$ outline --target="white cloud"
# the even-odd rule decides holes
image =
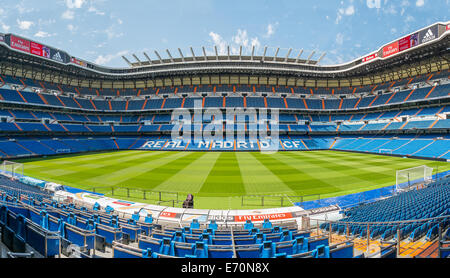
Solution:
[[[107,63],[108,63],[114,59],[115,59],[128,54],[130,52],[128,51],[121,51],[119,52],[114,54],[104,55],[106,56],[101,55],[99,56],[95,59],[95,63],[99,65],[103,65]]]
[[[2,29],[5,33],[9,32],[10,28],[10,26],[5,24],[6,23],[0,22],[1,27]]]
[[[72,32],[76,31],[78,28],[79,27],[77,27],[72,24],[68,24],[67,27],[68,30]]]
[[[344,16],[351,16],[355,14],[355,9],[353,5],[352,4],[346,8],[342,8],[338,9],[338,11],[336,21],[335,23],[338,24]]]
[[[383,13],[384,12],[388,14],[394,15],[398,13],[397,12],[395,5],[391,5],[385,9],[383,9]]]
[[[17,20],[17,24],[18,24],[20,29],[25,30],[31,29],[30,28],[31,26],[35,24],[34,23],[30,21],[20,21],[18,18]]]
[[[405,20],[406,23],[415,21],[415,18],[413,17],[414,16],[408,15]]]
[[[248,45],[249,40],[248,39],[247,31],[245,30],[238,29],[236,36],[233,37],[232,40],[235,44],[244,46],[245,47],[249,46]]]
[[[223,55],[225,55],[227,52],[227,47],[228,43],[218,34],[211,31],[209,34],[215,46],[217,46],[218,50],[218,54]]]
[[[355,12],[354,6],[353,5],[349,5],[351,6],[347,7],[347,9],[345,9],[345,15],[349,16],[354,14]]]
[[[425,5],[425,0],[417,0],[416,2],[416,6],[419,7],[421,7]]]
[[[39,31],[33,36],[41,38],[51,37],[52,35],[46,32],[42,31]]]
[[[271,24],[273,23],[268,24],[267,29],[267,31],[266,34],[262,37],[269,38],[275,34],[276,27],[278,26],[278,22],[274,23],[276,24]]]
[[[367,7],[370,9],[374,8],[379,9],[381,8],[381,0],[367,0],[366,3]]]
[[[96,8],[94,6],[90,6],[88,10],[88,12],[95,13],[97,15],[104,16],[105,14],[104,12],[100,11]]]
[[[338,33],[336,36],[336,42],[338,45],[342,45],[344,41],[344,35],[342,33]]]
[[[114,30],[114,25],[111,26],[104,31],[106,34],[108,38],[109,39],[118,38],[123,36],[123,33],[119,33]]]
[[[20,14],[30,13],[34,11],[35,11],[35,9],[29,6],[31,5],[24,3],[24,1],[19,2],[21,3],[16,4],[15,8],[19,13]]]
[[[214,45],[217,46],[217,50],[219,55],[226,55],[228,52],[228,45],[230,48],[230,54],[239,54],[240,46],[242,46],[244,51],[248,52],[252,50],[253,46],[254,46],[256,50],[261,46],[261,44],[258,37],[249,38],[247,30],[238,29],[236,35],[232,37],[230,42],[224,39],[220,35],[216,33],[211,31],[209,35],[212,40]],[[215,55],[215,51],[211,52],[207,51],[207,54],[211,55]]]
[[[66,6],[70,9],[76,9],[74,8],[78,9],[82,7],[86,2],[86,0],[66,0],[65,3],[66,1]]]
[[[61,17],[64,19],[66,19],[70,20],[74,19],[74,12],[71,10],[66,10],[62,15]]]

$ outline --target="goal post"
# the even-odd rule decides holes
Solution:
[[[414,186],[424,185],[432,181],[433,168],[424,165],[411,168],[396,171],[396,191],[403,191],[408,189]]]
[[[19,178],[23,176],[24,172],[24,166],[22,163],[18,163],[4,160],[2,164],[0,169],[1,173],[2,174],[8,177],[13,178]]]

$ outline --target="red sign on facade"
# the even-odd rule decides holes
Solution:
[[[19,38],[12,35],[10,37],[10,46],[15,49],[20,50],[25,52],[30,53],[30,41],[20,38]]]
[[[30,53],[35,55],[43,57],[42,52],[42,47],[44,47],[40,44],[33,42],[31,42],[30,45]]]
[[[372,54],[363,58],[362,61],[363,63],[368,62],[378,57],[378,53],[373,53],[375,54]]]
[[[396,42],[384,47],[383,50],[383,58],[385,58],[393,55],[399,52],[399,43],[398,41]]]

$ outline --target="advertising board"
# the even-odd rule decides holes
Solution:
[[[398,53],[399,51],[399,41],[392,43],[384,47],[383,48],[383,58],[385,58],[393,55]]]
[[[373,60],[378,57],[378,53],[374,53],[372,54],[367,56],[362,59],[362,62],[365,63]]]
[[[430,27],[419,32],[419,44],[423,44],[436,39],[437,37],[438,39],[438,25],[433,25],[435,26]]]
[[[30,41],[11,35],[10,38],[10,46],[11,48],[30,53]]]

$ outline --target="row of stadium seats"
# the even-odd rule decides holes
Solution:
[[[437,139],[434,135],[410,136],[404,135],[395,137],[383,136],[365,137],[356,137],[349,135],[337,139],[333,137],[319,136],[311,138],[307,136],[281,136],[279,141],[275,142],[262,139],[257,140],[236,138],[222,141],[199,141],[191,140],[187,142],[171,140],[170,136],[128,137],[124,136],[116,137],[86,137],[81,136],[56,138],[46,137],[33,137],[10,139],[0,139],[0,157],[5,158],[50,155],[85,152],[92,151],[117,150],[139,149],[150,150],[173,150],[206,151],[212,150],[233,151],[257,151],[269,147],[271,143],[280,150],[324,150],[328,149],[374,153],[385,153],[397,155],[447,159],[450,159],[450,152],[448,148],[449,136]]]
[[[114,209],[108,206],[102,209],[97,203],[90,209],[73,205],[62,204],[50,200],[51,195],[43,192],[39,193],[34,189],[17,181],[8,181],[4,187],[0,188],[0,220],[1,240],[12,252],[23,253],[30,247],[44,257],[57,257],[74,255],[69,247],[75,245],[80,247],[75,255],[84,258],[103,257],[107,248],[112,248],[112,257],[118,258],[282,258],[364,258],[364,254],[355,256],[353,239],[330,244],[328,234],[312,236],[310,231],[300,231],[294,226],[275,226],[268,220],[257,226],[249,220],[240,227],[220,229],[214,220],[202,228],[197,220],[193,220],[189,226],[177,228],[154,224],[151,216],[142,216],[137,212],[129,218],[121,218],[114,214]],[[445,215],[450,215],[448,200],[450,192],[450,179],[438,181],[424,189],[406,192],[372,204],[352,208],[343,212],[345,216],[341,221],[331,225],[332,231],[340,234],[347,233],[356,237],[364,237],[366,234],[364,222],[381,222],[378,226],[370,226],[370,238],[395,239],[396,228],[402,229],[402,238],[414,240],[424,237],[429,241],[437,237],[437,222],[445,229],[442,237],[444,244],[450,235],[448,218],[438,222],[429,221],[419,225],[407,224],[395,227],[380,224],[386,221],[421,219]],[[396,258],[395,244],[381,248],[380,257]],[[443,247],[440,253],[442,257],[448,256],[448,247]],[[349,222],[362,222],[364,223],[351,225],[339,224]],[[329,225],[325,223],[320,226],[325,230],[329,230]]]
[[[365,205],[351,208],[343,212],[345,216],[340,222],[375,222],[380,224],[372,226],[369,231],[372,239],[388,240],[392,238],[396,239],[398,230],[402,239],[408,238],[411,241],[415,241],[425,236],[427,240],[431,240],[437,237],[439,227],[439,223],[444,231],[450,226],[450,204],[448,201],[450,197],[450,178],[436,181],[424,188],[419,190],[412,190],[386,199]],[[332,224],[331,228],[333,232],[337,232],[341,234],[350,234],[353,236],[366,237],[368,232],[367,225],[353,224]],[[382,222],[391,222],[407,220],[415,220],[428,219],[449,216],[437,222],[434,220],[411,222],[404,224],[383,225]],[[320,227],[329,231],[329,224],[323,223]]]
[[[91,257],[95,253],[94,249],[101,250],[108,246],[112,247],[114,258],[176,257],[193,258],[272,258],[277,257],[308,258],[353,258],[353,244],[349,242],[329,246],[327,236],[312,237],[308,232],[300,232],[293,228],[272,225],[268,220],[261,229],[256,228],[249,220],[240,230],[218,230],[214,222],[210,223],[209,228],[205,230],[200,229],[198,222],[194,221],[191,226],[180,229],[163,229],[159,226],[153,226],[151,217],[146,217],[142,223],[140,217],[137,213],[131,219],[122,219],[113,214],[113,210],[103,214],[98,211],[90,211],[83,207],[77,208],[72,205],[61,205],[54,201],[50,203],[46,199],[37,200],[22,193],[16,198],[1,190],[0,223],[2,230],[2,241],[14,252],[24,252],[26,243],[44,257],[54,257],[66,254],[70,245],[76,245],[81,247],[82,257]],[[130,243],[138,243],[133,247]]]
[[[122,123],[139,123],[145,121],[153,123],[170,123],[172,120],[172,114],[143,115],[139,116],[133,115],[120,115],[82,114],[55,112],[48,112],[11,109],[0,109],[0,117],[12,118],[22,120],[38,120],[45,119],[54,120],[62,122],[103,123],[107,122]],[[297,123],[298,121],[321,122],[350,121],[361,121],[382,120],[400,118],[404,116],[412,116],[417,117],[432,116],[450,112],[450,107],[446,106],[417,109],[409,109],[396,111],[378,112],[338,115],[304,115],[296,113],[286,114],[278,114],[278,121],[281,123]],[[233,120],[237,122],[256,122],[262,120],[277,118],[269,113],[265,115],[257,113],[256,116],[252,115],[244,117],[242,116],[234,116]],[[228,120],[225,114],[220,118],[214,117],[214,120]],[[213,118],[205,116],[203,122],[211,122]]]
[[[294,98],[277,96],[257,97],[259,96],[237,97],[198,97],[194,96],[185,98],[181,97],[165,98],[155,96],[147,99],[141,98],[129,100],[122,99],[118,100],[106,100],[100,97],[90,99],[43,93],[37,93],[30,91],[23,90],[21,91],[3,88],[0,89],[0,99],[6,102],[34,104],[43,106],[64,107],[76,109],[103,111],[129,111],[152,110],[170,109],[179,108],[194,108],[197,100],[199,107],[210,108],[225,108],[242,107],[292,109],[325,110],[343,110],[373,107],[429,99],[447,97],[449,93],[450,84],[446,84],[437,86],[406,90],[407,91],[394,92],[378,95],[372,95],[364,97],[356,97],[324,99],[318,98]]]
[[[275,130],[275,128],[282,132],[335,132],[368,131],[391,130],[428,129],[450,129],[450,119],[434,119],[432,120],[412,120],[407,122],[393,121],[377,123],[370,123],[364,124],[360,123],[338,124],[334,123],[320,124],[282,124],[276,125],[259,123],[214,124],[214,130],[219,131],[236,131],[240,132],[247,131],[254,132],[258,131]],[[194,124],[190,125],[168,124],[127,124],[117,125],[103,124],[99,125],[87,124],[51,123],[45,124],[41,122],[0,122],[0,132],[52,132],[75,133],[91,133],[95,135],[97,133],[137,133],[167,131],[178,130],[189,131],[201,131],[207,129],[209,124]]]
[[[104,96],[132,96],[147,95],[170,94],[179,94],[196,92],[197,93],[214,92],[218,94],[231,92],[238,93],[249,93],[260,92],[270,94],[276,93],[314,95],[339,95],[344,94],[346,95],[383,90],[387,90],[397,87],[404,87],[410,84],[424,82],[432,80],[448,78],[449,74],[448,70],[442,72],[418,76],[371,86],[362,86],[342,88],[309,88],[290,86],[251,85],[242,85],[188,86],[165,87],[142,89],[92,89],[55,84],[43,81],[37,81],[27,78],[17,78],[10,76],[0,76],[2,83],[19,85],[23,87],[30,87],[39,88],[46,91],[50,90],[75,94],[78,95]]]

